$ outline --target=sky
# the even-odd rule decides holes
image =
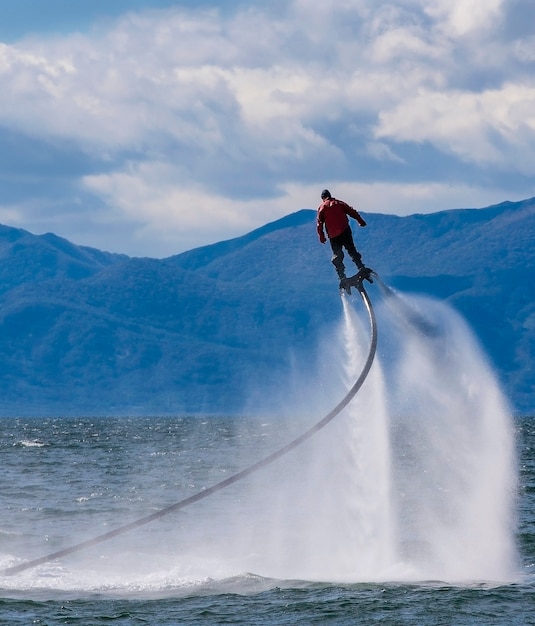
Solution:
[[[0,0],[0,223],[40,234],[51,231],[78,244],[131,255],[160,258],[241,235],[302,208],[317,209],[323,187],[365,213],[414,214],[457,208],[476,208],[535,196],[535,1],[523,0],[183,0]]]

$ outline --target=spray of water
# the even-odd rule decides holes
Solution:
[[[516,477],[512,418],[491,368],[472,334],[462,319],[447,305],[427,298],[398,296],[388,302],[389,308],[384,312],[383,325],[389,328],[390,354],[397,355],[388,366],[387,399],[391,434],[390,445],[392,460],[392,500],[400,561],[407,563],[414,576],[447,580],[510,580],[516,570],[517,560],[514,542],[514,508]]]
[[[347,581],[380,579],[392,560],[391,500],[389,490],[389,449],[384,443],[388,439],[386,415],[383,406],[384,391],[380,373],[376,373],[365,382],[366,389],[326,429],[303,445],[253,484],[247,501],[253,505],[241,520],[240,527],[248,529],[247,551],[251,556],[246,565],[247,570],[274,578]],[[369,331],[359,318],[350,302],[344,304],[344,321],[328,352],[323,354],[320,391],[340,400],[359,374],[369,347]],[[316,415],[309,401],[309,416]]]
[[[269,507],[268,522],[252,538],[257,556],[249,562],[250,570],[273,577],[347,581],[393,580],[510,581],[516,577],[518,562],[514,539],[516,468],[512,417],[491,368],[467,325],[449,306],[428,298],[390,294],[380,310],[381,352],[360,394],[333,424],[290,459],[277,477],[271,472],[261,488],[262,502]],[[335,391],[340,378],[347,389],[359,371],[367,346],[367,329],[362,324],[350,300],[344,298],[344,317],[338,339],[333,344],[328,358],[332,380],[323,372],[322,393],[328,393],[331,382]],[[254,514],[248,521],[251,528],[256,526]]]

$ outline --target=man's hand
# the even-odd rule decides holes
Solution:
[[[320,236],[320,242],[321,244],[325,244],[326,243],[326,239],[325,236]]]

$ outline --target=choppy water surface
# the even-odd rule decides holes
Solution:
[[[0,624],[56,624],[153,623],[164,624],[229,623],[262,624],[323,623],[532,624],[535,593],[535,419],[517,420],[520,477],[518,529],[514,536],[519,548],[519,568],[511,582],[467,581],[454,583],[413,580],[411,569],[400,562],[389,580],[375,581],[273,578],[269,568],[284,570],[286,559],[275,554],[270,529],[276,524],[280,543],[284,543],[283,525],[293,519],[292,512],[271,509],[281,482],[292,478],[281,471],[215,497],[218,502],[199,504],[114,541],[0,581]],[[4,476],[0,522],[0,552],[3,567],[20,558],[32,558],[91,536],[169,503],[170,495],[178,499],[246,463],[253,450],[261,452],[278,429],[272,425],[228,418],[184,419],[30,420],[5,419],[0,422]],[[304,527],[287,530],[295,542],[308,531]],[[264,510],[257,490],[267,490],[269,503]]]

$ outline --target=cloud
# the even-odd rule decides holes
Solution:
[[[320,202],[319,195],[321,188],[326,187],[353,206],[368,213],[394,213],[400,215],[431,212],[453,208],[476,208],[494,204],[502,191],[492,185],[480,186],[467,184],[387,182],[343,182],[325,179],[321,186],[287,183],[281,186],[278,197],[249,200],[236,200],[208,194],[201,185],[181,188],[175,184],[175,170],[163,163],[158,165],[142,166],[142,172],[135,168],[122,173],[86,178],[85,183],[88,189],[106,199],[113,199],[114,214],[102,214],[102,225],[140,224],[131,235],[136,243],[143,241],[161,257],[170,256],[184,250],[238,236],[288,213],[288,205],[294,210],[303,208],[316,209]],[[511,200],[520,200],[523,196],[513,196]],[[147,220],[147,210],[152,216]]]
[[[515,169],[527,176],[532,175],[535,154],[535,82],[532,86],[505,84],[500,89],[476,93],[454,91],[446,93],[422,91],[389,111],[380,114],[375,136],[382,139],[390,138],[397,141],[428,142],[436,145],[441,151],[454,153],[463,160],[496,166],[508,170]]]
[[[116,250],[159,256],[241,233],[300,208],[317,206],[317,191],[328,184],[371,199],[397,213],[421,206],[422,192],[431,210],[445,207],[448,199],[458,205],[491,203],[530,192],[535,166],[533,150],[535,78],[532,34],[518,24],[519,0],[512,4],[497,0],[335,0],[329,3],[295,0],[283,3],[241,4],[231,11],[177,8],[131,12],[82,34],[40,38],[35,35],[8,45],[0,43],[0,129],[22,138],[19,161],[27,160],[35,179],[39,161],[50,151],[58,170],[64,168],[64,187],[45,185],[51,165],[38,187],[29,186],[21,167],[9,201],[0,206],[0,219],[20,215],[18,226],[38,225],[33,207],[40,201],[48,213],[46,224],[69,224],[69,233],[88,233],[82,243],[99,246],[97,226],[105,221],[129,233],[129,243],[118,237]],[[73,220],[60,219],[71,199]],[[74,229],[74,220],[91,222],[91,227]],[[487,193],[489,178],[496,198]],[[0,176],[9,176],[7,163]]]
[[[488,31],[492,31],[501,20],[504,0],[429,0],[423,3],[425,11],[449,37],[462,37]]]

